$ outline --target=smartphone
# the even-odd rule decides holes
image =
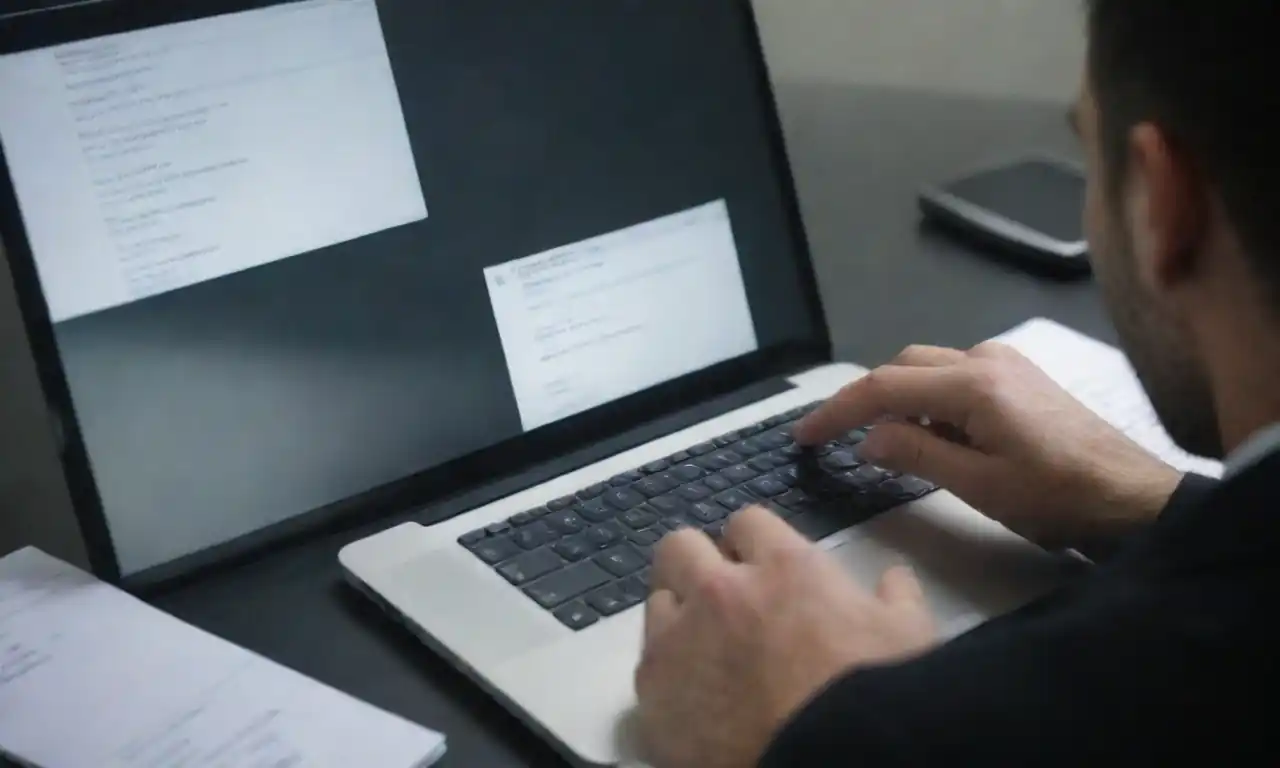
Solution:
[[[1047,155],[1020,158],[970,173],[938,185],[926,187],[920,194],[920,207],[926,219],[1029,267],[1044,268],[1071,274],[1090,273],[1087,239],[1083,229],[1083,213],[1085,202],[1085,176],[1079,166],[1063,159]]]

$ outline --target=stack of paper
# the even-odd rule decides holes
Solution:
[[[445,750],[444,737],[357,700],[181,622],[102,582],[37,550],[27,549],[0,560],[0,753],[37,768],[289,768],[314,767],[415,768],[432,764]]]
[[[1126,356],[1119,350],[1047,319],[1034,319],[998,338],[1032,360],[1064,388],[1100,416],[1160,458],[1182,471],[1217,477],[1223,474],[1223,466],[1219,462],[1189,455],[1178,447],[1165,431]]]

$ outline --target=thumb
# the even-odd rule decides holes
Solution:
[[[926,602],[922,587],[913,570],[906,566],[897,566],[887,571],[883,576],[877,590],[880,599],[891,606],[918,606]]]
[[[976,450],[941,437],[929,429],[915,424],[900,422],[878,424],[858,448],[860,458],[888,469],[917,476],[964,496],[967,487],[977,482],[976,477],[981,471],[984,456]]]

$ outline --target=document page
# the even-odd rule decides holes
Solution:
[[[1217,477],[1223,474],[1221,462],[1190,455],[1178,447],[1164,429],[1126,356],[1119,350],[1052,321],[1042,318],[1032,320],[996,339],[1013,347],[1032,360],[1064,388],[1100,416],[1166,462],[1182,471]]]
[[[0,57],[0,135],[53,321],[66,320],[423,219],[427,213],[375,0],[309,0],[114,35]]]
[[[524,430],[529,431],[695,371],[757,350],[758,344],[726,202],[717,202],[485,270],[485,277]]]
[[[35,549],[26,549],[0,560],[0,753],[39,768],[275,768],[329,767],[408,768],[430,765],[445,751],[443,736],[386,713],[185,624],[102,582]]]

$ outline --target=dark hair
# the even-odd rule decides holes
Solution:
[[[1119,183],[1126,171],[1128,134],[1135,125],[1147,121],[1157,124],[1217,192],[1259,274],[1280,290],[1280,88],[1273,79],[1280,70],[1280,2],[1269,0],[1086,0],[1089,17],[1089,77],[1099,109],[1103,151],[1111,182]]]

